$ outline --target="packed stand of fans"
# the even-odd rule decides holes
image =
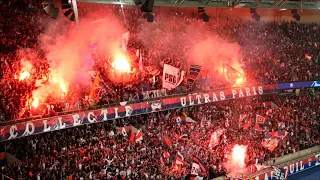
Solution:
[[[230,156],[231,148],[236,144],[247,146],[246,165],[263,162],[270,159],[299,151],[319,144],[319,113],[319,97],[314,96],[312,92],[306,91],[301,96],[291,95],[268,95],[255,98],[252,97],[197,106],[188,107],[183,109],[166,111],[89,125],[16,139],[1,143],[2,150],[12,154],[22,161],[3,168],[0,172],[14,179],[34,179],[38,177],[49,179],[108,179],[165,179],[170,177],[181,179],[191,172],[192,157],[197,157],[206,165],[210,179],[229,173],[224,167],[223,163],[227,161]],[[261,145],[267,133],[282,130],[288,133],[286,137],[280,141],[276,149],[272,152]],[[254,126],[254,120],[251,127],[245,129],[239,126],[239,117],[242,113],[254,118],[258,114],[267,118],[261,126],[262,131],[258,132]],[[118,129],[125,126],[133,126],[141,130],[143,139],[139,142],[133,142]],[[211,134],[217,129],[223,129],[219,144],[211,149],[209,145]],[[193,119],[194,123],[185,125],[177,121],[177,117],[183,113]],[[279,106],[270,110],[263,105],[264,101],[272,101]],[[177,165],[176,160],[179,152],[184,158],[183,165]],[[165,138],[170,140],[171,144],[167,142]],[[184,138],[179,137],[184,134]]]
[[[221,21],[211,21],[203,26],[229,41],[238,43],[241,47],[243,69],[248,83],[273,83],[302,80],[312,80],[319,79],[319,65],[317,61],[319,56],[320,39],[319,26],[315,24],[300,24],[293,22],[282,22],[260,23],[226,19]],[[31,92],[36,88],[32,80],[28,82],[19,81],[16,73],[20,69],[22,56],[18,54],[36,53],[42,61],[35,65],[36,69],[32,77],[47,76],[49,71],[45,56],[38,43],[38,37],[44,29],[44,23],[50,19],[43,11],[25,2],[18,1],[14,3],[1,2],[0,7],[2,13],[1,20],[0,33],[1,88],[0,121],[3,122],[18,118],[18,114],[26,105],[31,96]],[[103,84],[98,98],[94,104],[100,105],[117,103],[123,101],[132,101],[137,102],[143,100],[142,92],[161,88],[162,82],[161,72],[154,78],[150,75],[139,76],[136,81],[131,84],[117,84],[110,82]],[[132,50],[142,49],[144,57],[144,66],[154,65],[150,62],[162,62],[156,65],[160,70],[165,62],[179,68],[187,69],[186,64],[180,61],[187,53],[190,49],[190,43],[182,44],[177,47],[157,47],[158,50],[143,48],[143,43],[133,39],[129,41],[128,48]],[[72,88],[64,101],[48,100],[45,115],[54,115],[60,111],[91,107],[90,87],[77,87]],[[138,8],[134,7],[126,7],[126,27],[133,34],[142,29],[145,22]],[[186,26],[193,22],[202,21],[197,18],[174,12],[161,13],[161,8],[157,14],[157,18],[162,19],[170,14],[172,22],[184,21]],[[173,28],[169,29],[161,26],[156,26],[155,32],[178,37],[183,33],[184,28],[172,23]],[[230,87],[230,83],[223,82],[212,79],[213,84],[209,84],[210,88],[220,88]],[[162,54],[160,49],[180,49],[171,54]],[[171,93],[183,92],[193,90],[181,86]],[[209,76],[217,77],[217,71],[209,72]],[[117,7],[113,7],[121,19],[123,18]],[[105,68],[95,67],[103,75]],[[32,113],[25,113],[24,117],[28,117]],[[202,85],[194,88],[203,89]],[[77,95],[70,93],[74,91]],[[195,84],[200,85],[200,81]],[[196,35],[200,37],[201,33]],[[68,107],[65,102],[69,103]]]

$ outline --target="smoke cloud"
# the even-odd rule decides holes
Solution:
[[[71,85],[78,85],[89,86],[91,83],[91,76],[89,72],[93,69],[95,63],[92,57],[93,50],[98,47],[100,52],[111,53],[118,52],[121,47],[121,36],[125,31],[121,23],[112,12],[109,8],[104,10],[99,8],[98,10],[92,10],[89,16],[83,15],[80,20],[80,24],[78,28],[75,23],[70,21],[62,15],[56,20],[48,20],[45,25],[46,28],[43,34],[39,37],[39,41],[41,48],[45,52],[45,56],[49,64],[50,72],[49,82],[33,92],[33,96],[45,98],[51,94],[61,96],[61,92],[66,93]]]
[[[39,43],[50,68],[50,79],[48,83],[34,91],[33,95],[45,98],[51,94],[57,93],[57,96],[61,96],[61,92],[68,91],[70,85],[80,85],[89,86],[91,83],[91,77],[89,73],[94,67],[95,63],[92,57],[93,48],[98,48],[99,52],[103,52],[111,57],[116,54],[123,53],[121,46],[121,35],[126,32],[125,23],[136,23],[135,28],[131,29],[136,36],[135,38],[142,43],[145,49],[149,50],[148,58],[151,64],[160,64],[161,60],[168,59],[180,61],[184,69],[188,68],[190,64],[196,64],[204,66],[208,70],[216,70],[222,67],[222,63],[226,63],[241,71],[241,67],[239,61],[241,58],[240,47],[235,43],[231,43],[220,37],[215,29],[209,29],[215,25],[199,21],[191,20],[181,14],[177,15],[162,9],[156,8],[156,17],[154,23],[148,23],[143,18],[135,19],[126,14],[127,20],[123,21],[122,12],[116,13],[114,6],[94,5],[89,5],[85,3],[81,3],[78,8],[80,17],[80,25],[78,29],[73,21],[71,22],[61,14],[56,20],[49,19],[42,22],[45,29],[44,33],[39,36]],[[125,12],[136,13],[137,7],[125,7]],[[94,47],[91,45],[94,41]]]
[[[138,31],[138,37],[148,49],[153,51],[150,55],[153,60],[153,63],[158,63],[159,59],[168,57],[181,61],[181,63],[185,65],[196,64],[201,65],[210,70],[221,68],[223,63],[226,63],[232,66],[239,71],[242,71],[240,63],[241,58],[240,47],[237,43],[231,43],[226,39],[222,39],[218,34],[213,21],[207,23],[190,19],[181,13],[174,13],[158,9],[159,13],[156,13],[154,23],[143,22],[142,25]]]

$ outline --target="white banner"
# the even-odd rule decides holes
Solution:
[[[179,85],[180,77],[180,69],[177,68],[167,64],[164,64],[163,75],[163,88],[170,90],[174,89],[175,88]]]
[[[154,90],[146,91],[142,92],[143,96],[143,98],[144,100],[156,98],[163,97],[167,95],[166,93],[166,89],[157,89],[159,90]]]
[[[191,174],[194,175],[198,175],[198,173],[200,170],[200,168],[198,164],[196,163],[192,163]]]

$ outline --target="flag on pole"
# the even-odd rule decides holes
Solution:
[[[198,175],[199,170],[200,172],[200,168],[199,164],[195,163],[192,163],[191,174],[194,175]]]
[[[186,77],[187,82],[185,83],[190,87],[191,87],[198,77],[200,73],[202,66],[196,65],[191,65],[189,69],[189,73]]]
[[[269,150],[269,151],[273,152],[278,145],[278,141],[277,139],[273,139],[269,138],[270,139],[264,139],[262,143],[262,146]]]
[[[245,114],[241,114],[239,120],[239,128],[240,128],[244,125],[242,124],[246,124],[249,123],[245,120],[247,119],[247,115]]]
[[[131,131],[128,132],[129,136],[128,134],[130,142],[134,142],[135,136],[133,132]]]
[[[260,115],[256,114],[256,123],[260,124],[264,124],[266,118]]]
[[[122,35],[122,49],[125,51],[127,51],[127,45],[129,41],[130,33],[129,31],[125,33]]]
[[[184,156],[179,152],[177,152],[176,160],[176,164],[184,164]]]
[[[226,128],[230,126],[229,124],[228,117],[225,122],[225,126]]]
[[[187,134],[184,134],[180,136],[179,135],[178,140],[188,140],[189,139]]]
[[[139,69],[142,73],[144,71],[142,59],[144,59],[142,57],[142,53],[140,49],[139,54]]]
[[[143,135],[140,129],[139,129],[136,134],[136,140],[134,141],[139,142],[143,140],[143,136],[141,135]]]
[[[126,131],[125,127],[123,127],[122,130],[122,135],[124,136],[128,136],[127,132]]]
[[[172,144],[171,140],[167,137],[165,137],[164,140],[167,146],[170,147]]]
[[[255,128],[256,131],[261,132],[262,130],[259,125],[259,124],[256,123],[254,128]]]
[[[280,131],[270,132],[269,133],[270,136],[267,135],[266,136],[266,137],[270,137],[271,136],[276,138],[280,139],[284,139],[288,134],[288,132],[283,130],[278,130]]]
[[[202,175],[206,175],[207,174],[207,170],[206,166],[199,158],[195,157],[193,157],[193,163],[197,163],[200,169],[200,173],[198,170],[198,174],[199,173]]]
[[[235,83],[239,77],[240,78],[244,76],[238,71],[229,65],[227,64],[223,64],[223,73],[225,77],[226,80],[232,83]]]
[[[183,79],[185,72],[180,70],[180,69],[175,67],[168,64],[164,64],[163,73],[163,78],[162,87],[165,89],[171,90],[179,86]]]
[[[247,129],[252,126],[252,123],[250,119],[248,122],[242,125],[242,128]]]
[[[170,153],[166,151],[163,153],[163,157],[166,158],[170,157]]]

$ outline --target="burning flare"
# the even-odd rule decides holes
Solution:
[[[130,72],[131,68],[131,67],[130,63],[126,57],[127,56],[121,55],[120,55],[116,57],[112,64],[112,66],[116,71],[121,72]]]
[[[30,61],[23,59],[21,61],[21,71],[18,78],[20,82],[21,81],[22,81],[26,79],[30,78],[30,73],[33,67],[32,63]]]
[[[56,84],[58,84],[60,88],[60,89],[63,93],[67,93],[68,92],[67,83],[63,80],[65,79],[63,79],[58,76],[54,74],[52,75],[52,79],[51,83]]]
[[[35,109],[36,108],[39,106],[39,98],[35,97],[33,100],[32,105]]]
[[[246,146],[238,145],[237,144],[233,147],[232,152],[232,157],[231,155],[232,165],[233,163],[236,167],[241,168],[245,167],[245,163],[246,153],[247,148]]]
[[[243,83],[244,82],[244,78],[241,77],[236,80],[236,84],[239,85]]]
[[[20,73],[19,77],[19,81],[22,81],[30,77],[30,73],[26,71],[24,71]]]

